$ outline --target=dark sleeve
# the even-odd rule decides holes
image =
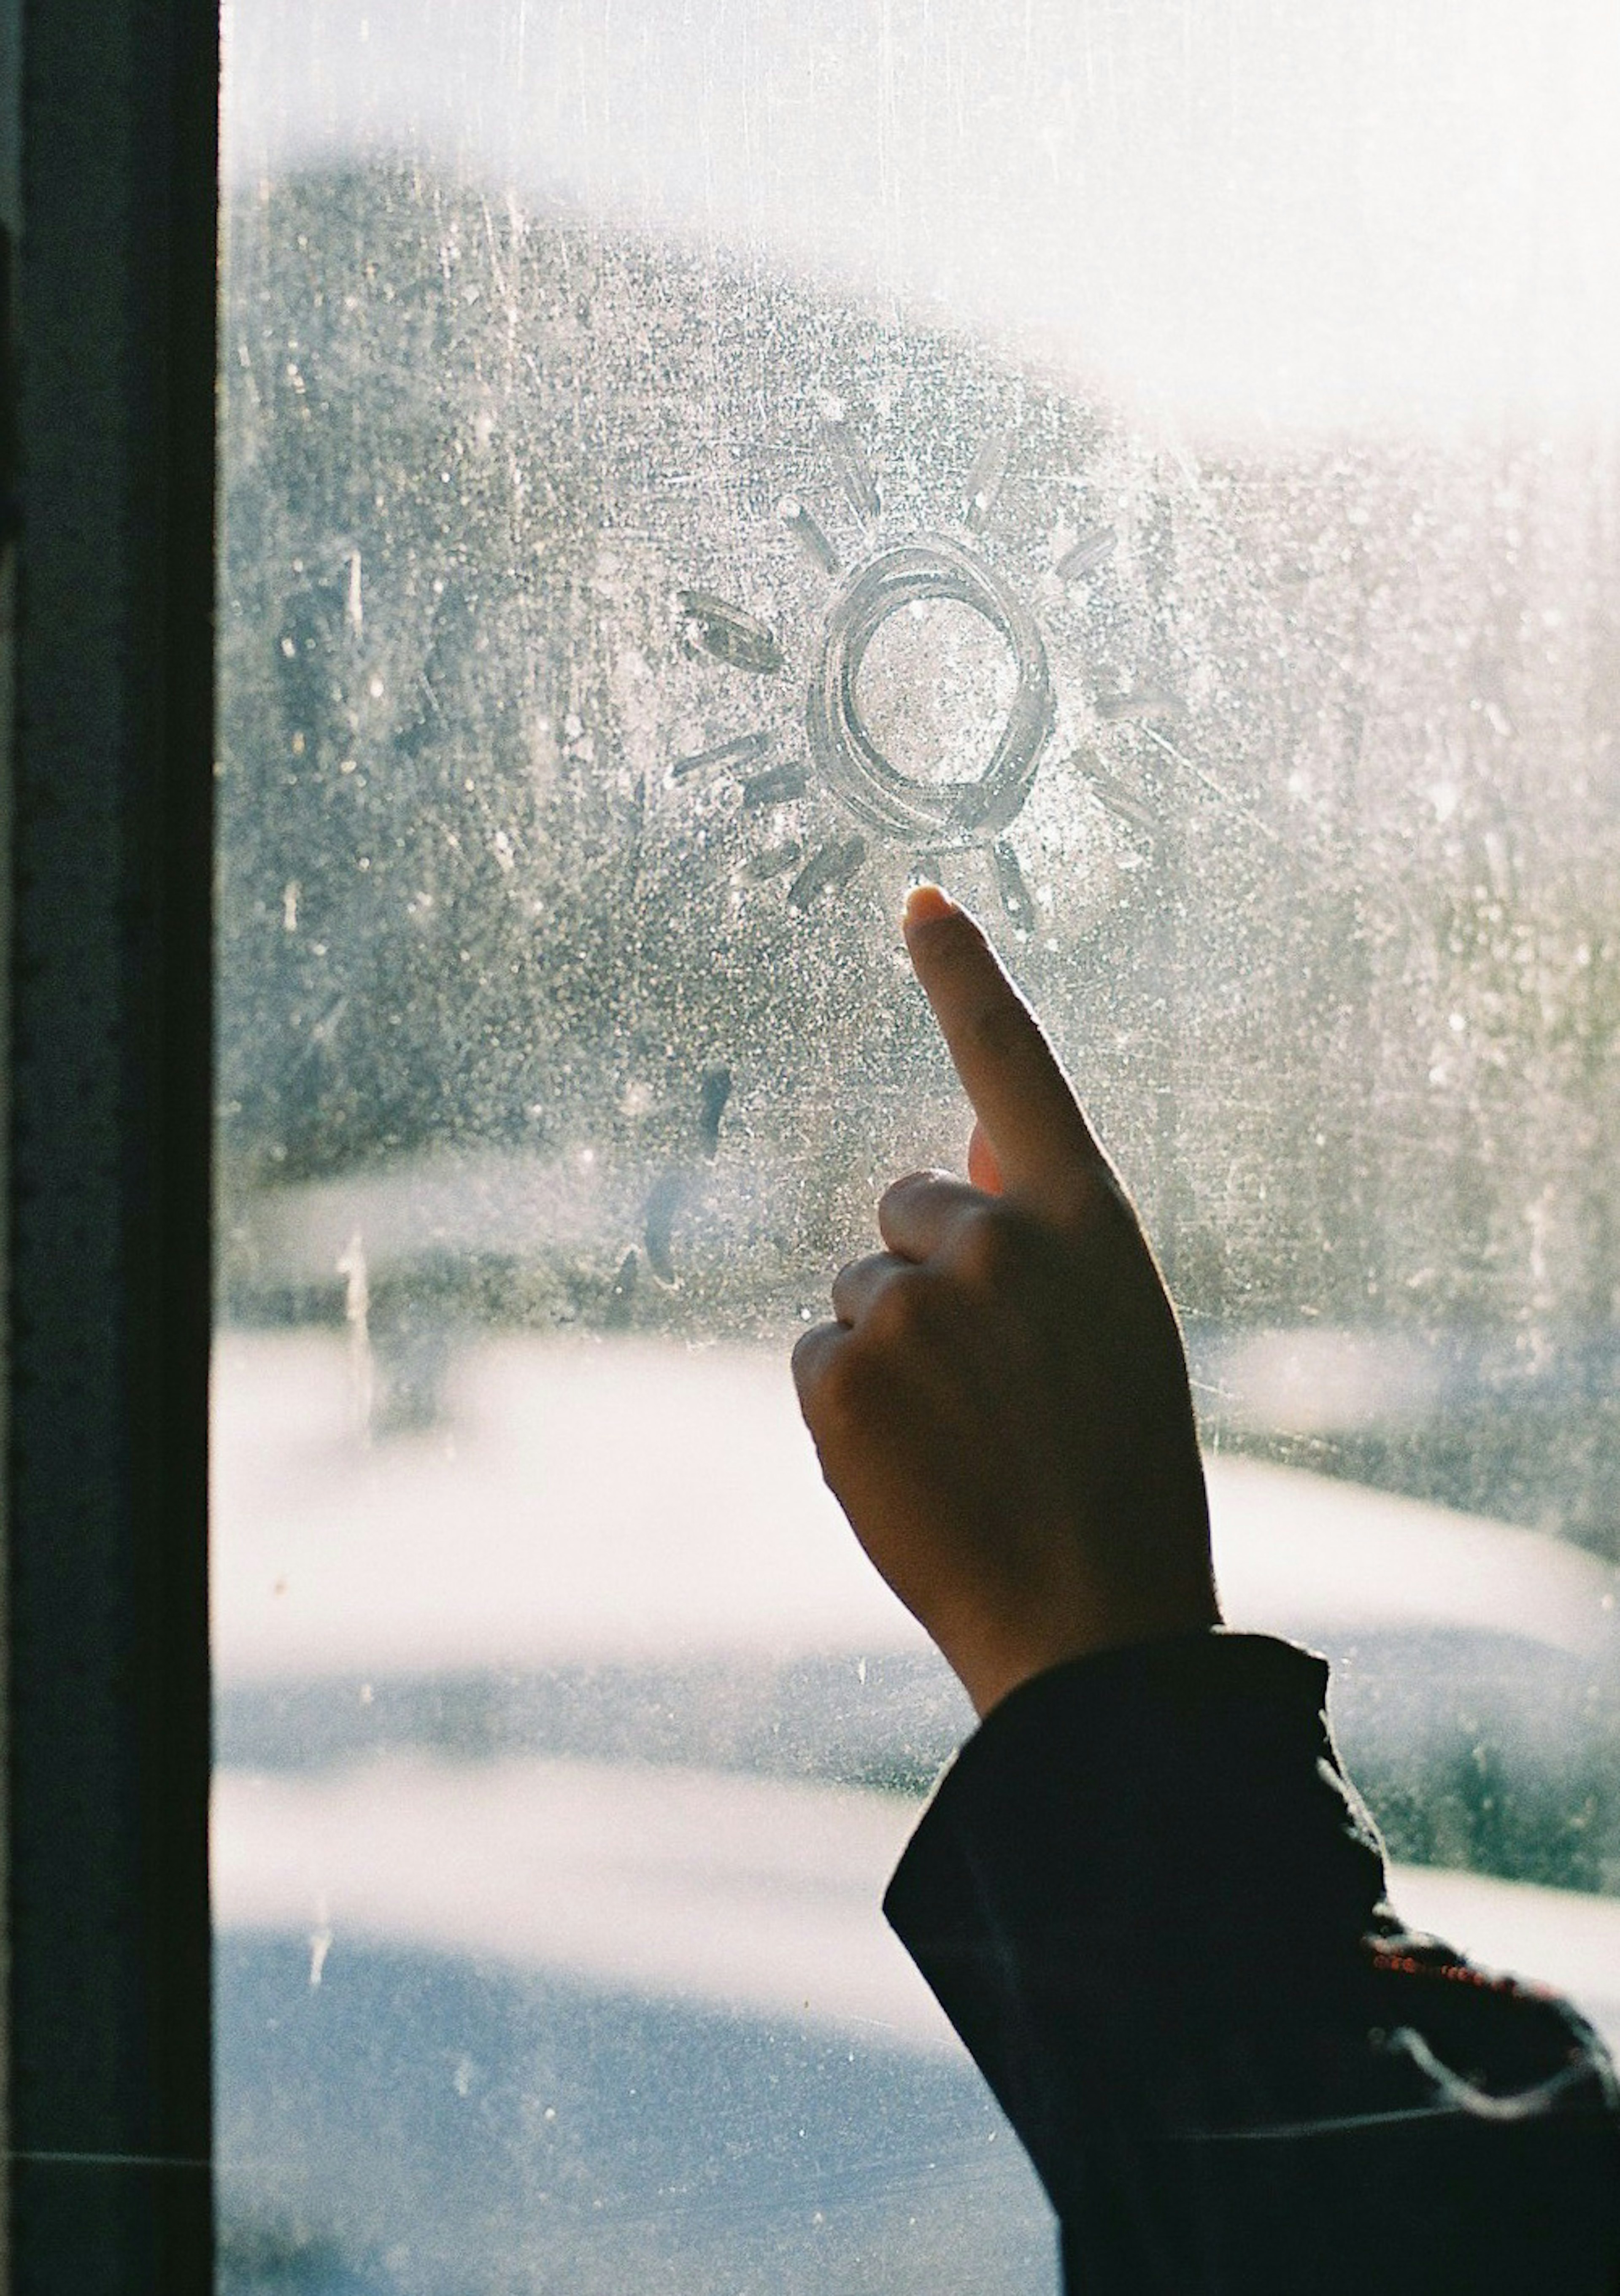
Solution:
[[[948,1771],[893,1878],[884,1909],[1007,2112],[1057,2209],[1070,2291],[1439,2296],[1534,2291],[1540,2296],[1616,2296],[1620,2288],[1620,2099],[1600,2043],[1571,2007],[1531,1988],[1477,1972],[1435,1939],[1405,1935],[1387,1902],[1381,1843],[1338,1762],[1325,1715],[1326,1663],[1277,1640],[1220,1632],[1101,1654],[1026,1683],[999,1706]]]

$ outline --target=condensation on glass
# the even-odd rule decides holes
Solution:
[[[1051,2288],[1050,2226],[1015,2144],[877,1915],[885,1875],[967,1710],[851,1546],[797,1426],[785,1353],[896,1170],[961,1157],[966,1119],[896,942],[906,884],[935,874],[983,915],[1051,1027],[1146,1215],[1185,1317],[1208,1449],[1228,1615],[1330,1652],[1342,1739],[1389,1838],[1409,1917],[1566,1988],[1619,2029],[1620,1733],[1614,1594],[1620,1548],[1620,526],[1612,399],[1620,373],[1620,35],[1599,5],[1254,10],[984,0],[812,0],[796,8],[234,0],[226,19],[216,1541],[222,2285],[243,2293]]]

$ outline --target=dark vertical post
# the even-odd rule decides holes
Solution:
[[[15,319],[16,257],[21,228],[21,0],[0,0],[0,1203],[9,1204],[11,1119],[10,1073],[12,836],[12,819],[14,761],[17,495]],[[0,1458],[9,1458],[11,1327],[10,1220],[0,1222]],[[10,2145],[10,1982],[0,1987],[0,2125]],[[4,1767],[0,1765],[0,1890],[9,1905],[9,1792]],[[0,1701],[11,1676],[5,1634],[8,1604],[4,1571],[0,1569]],[[0,2210],[0,2289],[11,2289],[9,2193]],[[0,1557],[4,1557],[9,1510],[0,1501]],[[0,1972],[9,1972],[9,1930],[0,1944]],[[0,1746],[9,1745],[9,1729],[0,1736]]]
[[[17,255],[18,611],[13,790],[11,1454],[9,1465],[12,2276],[14,2296],[202,2296],[211,2284],[210,1966],[206,1852],[209,1731],[205,1526],[210,1177],[211,658],[217,20],[210,0],[21,0],[21,234]]]

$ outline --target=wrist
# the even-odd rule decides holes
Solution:
[[[1107,1617],[1044,1623],[1039,1630],[1012,1635],[993,1633],[980,1620],[976,1631],[953,1636],[931,1628],[945,1658],[962,1684],[980,1721],[1022,1685],[1062,1665],[1111,1652],[1213,1632],[1224,1623],[1213,1584],[1179,1601],[1116,1608]]]

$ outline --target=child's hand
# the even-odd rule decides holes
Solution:
[[[1180,1331],[1147,1243],[1052,1051],[971,916],[925,886],[907,903],[908,948],[977,1118],[967,1160],[972,1182],[928,1172],[897,1180],[877,1207],[884,1250],[846,1266],[833,1284],[834,1321],[806,1332],[794,1352],[794,1380],[825,1475],[876,1567],[933,1637],[983,1715],[1018,1683],[1065,1658],[1218,1624],[1203,1478]]]

